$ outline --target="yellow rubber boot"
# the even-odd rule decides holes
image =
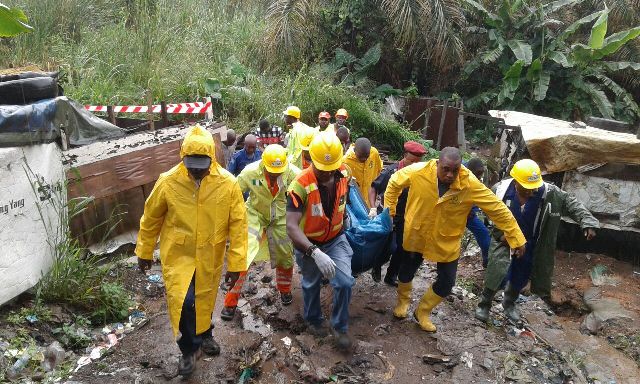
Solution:
[[[404,283],[398,281],[397,294],[397,302],[393,312],[394,317],[401,319],[403,319],[407,317],[408,312],[411,300],[412,282]]]
[[[426,293],[422,297],[416,310],[414,313],[414,317],[418,320],[420,326],[424,331],[431,332],[435,332],[437,327],[431,322],[430,317],[431,312],[443,299],[434,292],[432,288],[429,288]]]

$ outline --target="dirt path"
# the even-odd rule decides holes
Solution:
[[[272,271],[263,264],[252,269],[236,319],[231,322],[221,322],[222,294],[218,297],[214,335],[223,348],[219,357],[200,359],[196,373],[186,382],[201,383],[404,383],[427,382],[458,383],[484,382],[553,383],[640,383],[640,276],[631,265],[599,255],[557,253],[553,293],[555,303],[550,309],[542,300],[522,294],[519,301],[526,323],[519,327],[504,321],[499,300],[494,303],[491,324],[483,324],[472,318],[482,282],[482,272],[477,253],[460,261],[458,280],[454,292],[434,312],[433,319],[439,330],[434,334],[423,333],[412,319],[397,320],[391,315],[396,290],[383,284],[375,284],[368,273],[359,276],[353,291],[350,318],[350,332],[355,340],[354,349],[346,354],[334,349],[331,337],[319,340],[306,333],[302,317],[302,301],[298,275],[294,275],[294,304],[283,308],[275,291]],[[162,283],[155,282],[136,271],[134,257],[129,266],[121,265],[114,275],[122,275],[127,288],[133,292],[148,320],[146,324],[125,335],[109,352],[68,377],[69,383],[179,383],[184,381],[175,375],[179,353],[169,325]],[[0,328],[0,357],[16,349],[22,340],[32,340],[41,351],[61,335],[53,334],[53,329],[73,320],[73,312],[63,306],[51,306],[52,321],[16,325],[7,321],[7,315],[21,308],[18,303],[0,313],[6,322]],[[431,265],[423,265],[414,281],[413,308],[435,276]],[[91,332],[95,338],[88,349],[68,351],[62,369],[75,366],[80,358],[87,355],[103,336],[101,326]],[[30,369],[40,364],[35,356],[21,380],[47,380],[51,378]],[[321,290],[325,317],[330,309],[331,287]],[[151,273],[159,272],[158,264]]]
[[[549,329],[564,335],[580,328],[581,310],[565,311],[556,317],[541,300],[526,300],[521,306],[532,326],[547,342],[529,332],[523,332],[506,323],[499,313],[499,308],[494,308],[495,320],[488,326],[473,319],[473,311],[476,300],[470,291],[477,290],[482,276],[477,257],[462,259],[459,271],[458,289],[435,312],[433,318],[439,329],[434,335],[422,332],[413,320],[396,321],[391,314],[396,292],[390,287],[373,282],[368,274],[359,276],[352,297],[350,331],[356,342],[351,353],[341,353],[334,349],[331,338],[317,340],[305,332],[301,317],[302,301],[298,275],[294,277],[294,301],[291,306],[282,308],[276,295],[273,281],[266,282],[271,271],[263,265],[253,269],[240,310],[233,322],[222,322],[219,317],[222,295],[218,299],[214,318],[215,328],[214,335],[223,348],[220,357],[200,359],[197,370],[188,382],[199,383],[288,383],[292,382],[395,383],[433,382],[450,383],[490,382],[545,382],[549,383],[594,382],[584,367],[585,356],[593,355],[586,344],[575,343],[568,350],[561,345],[549,346],[548,339],[562,340]],[[147,310],[150,321],[144,328],[126,336],[112,354],[80,370],[70,380],[88,383],[119,383],[184,382],[180,377],[174,377],[179,351],[172,339],[162,289],[149,293],[149,284],[138,284],[138,298]],[[582,263],[577,273],[575,260],[560,255],[558,262],[557,290],[572,282],[577,295],[585,275],[593,263]],[[621,377],[614,372],[601,372],[608,367],[598,367],[597,373],[617,378],[617,383],[638,382],[640,375],[636,363],[609,346],[606,353],[615,354],[616,363],[624,367],[625,377]],[[425,264],[416,278],[413,297],[414,305],[435,275]],[[627,290],[628,306],[636,311],[640,306],[640,295]],[[331,287],[324,287],[322,293],[324,312],[329,314]],[[246,375],[253,374],[251,381],[239,379],[247,366]],[[131,279],[144,279],[131,270]],[[432,355],[425,363],[424,355]],[[565,298],[569,303],[574,297]]]

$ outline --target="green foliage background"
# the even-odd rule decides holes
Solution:
[[[17,0],[8,5],[23,10],[34,30],[11,39],[0,39],[0,68],[35,64],[45,69],[62,68],[65,93],[84,104],[140,104],[149,88],[155,101],[182,102],[205,96],[205,82],[211,78],[218,84],[221,103],[216,113],[238,131],[249,131],[261,117],[280,123],[282,110],[291,103],[302,108],[304,122],[314,124],[318,111],[348,108],[351,116],[348,122],[356,135],[365,134],[381,144],[399,152],[403,141],[417,136],[381,113],[381,98],[408,88],[425,96],[460,95],[470,109],[480,112],[493,108],[513,108],[561,118],[582,118],[590,114],[605,115],[633,122],[639,115],[632,107],[640,94],[640,77],[632,64],[612,74],[604,70],[587,72],[591,64],[585,59],[568,69],[557,56],[549,57],[548,43],[554,35],[582,17],[604,9],[604,3],[594,0],[527,1],[521,0],[426,0],[422,2],[391,0],[111,0]],[[640,7],[636,0],[614,0],[610,2],[607,36],[640,25]],[[614,62],[640,63],[640,39],[633,39],[607,60]],[[576,44],[589,43],[591,23],[577,30],[558,51],[570,54]],[[498,52],[490,30],[504,34],[505,46]],[[465,78],[464,73],[479,58],[483,59],[476,71]],[[549,8],[562,8],[552,12],[541,12]],[[548,4],[567,3],[562,7]]]

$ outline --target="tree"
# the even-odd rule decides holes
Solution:
[[[333,52],[337,48],[342,48],[355,55],[361,55],[377,43],[382,43],[385,55],[396,53],[395,57],[409,62],[413,61],[428,62],[440,68],[449,68],[464,63],[464,46],[462,40],[461,29],[466,23],[460,1],[456,0],[274,0],[266,11],[266,31],[263,44],[271,56],[302,57],[312,55],[319,45],[325,45],[319,56],[325,56]]]
[[[604,60],[625,45],[640,35],[640,27],[630,28],[607,36],[608,8],[595,12],[581,18],[563,29],[563,23],[551,16],[559,10],[577,5],[582,0],[559,0],[531,9],[522,1],[504,0],[498,7],[496,13],[488,12],[480,3],[473,3],[474,8],[483,16],[488,40],[487,47],[464,66],[462,86],[474,75],[474,79],[481,79],[472,96],[466,103],[468,107],[506,108],[553,115],[562,118],[579,120],[596,113],[606,118],[617,118],[629,121],[638,119],[640,112],[637,104],[627,90],[611,78],[611,73],[628,69],[635,71],[640,70],[640,63]],[[592,24],[588,41],[582,44],[571,40],[580,28]]]
[[[28,20],[24,12],[16,8],[10,8],[0,2],[0,38],[5,37],[13,37],[19,34],[24,33],[31,32],[34,28],[27,24]]]

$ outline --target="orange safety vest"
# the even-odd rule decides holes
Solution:
[[[305,159],[303,155],[302,158],[302,169],[307,169],[312,163],[306,159]]]
[[[336,199],[333,206],[333,211],[329,217],[324,211],[316,177],[311,166],[301,172],[290,186],[289,191],[299,197],[304,204],[305,208],[300,226],[309,240],[322,243],[325,243],[335,238],[342,231],[344,215],[348,191],[348,182],[349,180],[347,168],[343,165],[338,170],[342,176],[338,178],[336,185]]]

